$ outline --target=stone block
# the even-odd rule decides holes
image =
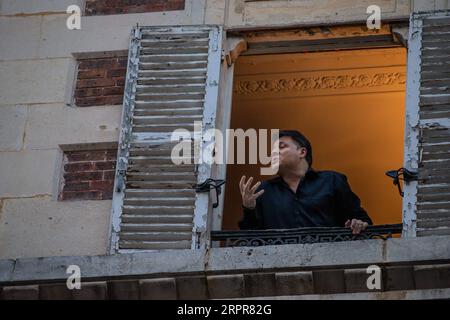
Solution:
[[[208,276],[207,279],[209,294],[211,299],[215,299],[238,298],[244,296],[244,276],[241,274],[234,274],[232,275],[220,275]]]
[[[284,272],[276,273],[275,275],[277,290],[277,295],[283,296],[286,295],[291,295],[314,294],[313,275],[311,271],[300,271],[298,272]]]
[[[26,122],[27,116],[27,106],[5,106],[0,109],[2,115],[0,118],[0,151],[19,151],[22,149]]]
[[[31,285],[27,286],[11,286],[3,287],[2,294],[2,299],[7,300],[38,300],[39,298],[39,287],[36,285]]]
[[[177,300],[177,294],[176,283],[174,278],[158,278],[156,279],[145,279],[139,281],[140,292],[140,296],[142,300]]]
[[[205,276],[190,276],[186,277],[180,277],[176,278],[176,284],[178,295],[178,299],[183,300],[199,300],[208,299],[208,292],[206,278]]]
[[[328,294],[341,293],[345,293],[345,287],[344,270],[334,269],[336,270],[321,270],[313,271],[313,276],[314,290],[316,294]]]
[[[74,290],[70,290],[68,289],[66,284],[65,283],[63,284],[51,284],[39,285],[39,299],[42,300],[71,300],[73,296],[72,295],[72,294]]]
[[[412,290],[415,288],[413,266],[392,266],[384,268],[385,272],[384,285],[386,291],[403,290]]]
[[[107,283],[105,282],[97,282],[83,283],[82,281],[81,285],[81,289],[79,290],[74,289],[72,292],[73,295],[73,299],[78,300],[105,300],[108,298],[107,289]]]
[[[415,283],[416,289],[429,289],[446,288],[450,288],[450,264],[440,264],[436,265],[432,265],[414,266],[414,271]]]
[[[246,297],[255,297],[272,296],[276,295],[276,288],[275,273],[253,273],[251,274],[244,274],[245,294]]]
[[[109,281],[107,285],[108,289],[108,293],[109,299],[114,300],[139,300],[140,296],[139,281],[131,280],[118,280],[116,281]]]
[[[369,278],[375,274],[373,272],[367,273],[367,268],[362,268],[360,269],[345,269],[344,273],[345,279],[346,293],[365,292],[373,292],[382,291],[383,287],[383,275],[381,267],[380,272],[376,274],[379,275],[379,280],[377,280],[380,286],[380,289],[368,289],[367,282]],[[371,285],[374,282],[370,281]]]

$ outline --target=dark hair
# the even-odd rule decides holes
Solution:
[[[312,155],[312,148],[310,143],[308,139],[302,134],[298,131],[294,130],[280,130],[279,133],[279,137],[290,137],[301,147],[303,147],[307,149],[306,160],[311,168],[313,160]]]

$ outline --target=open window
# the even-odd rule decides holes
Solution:
[[[320,170],[334,170],[346,174],[354,192],[361,198],[362,204],[376,225],[402,223],[402,199],[386,172],[403,166],[407,50],[395,36],[393,30],[398,30],[399,26],[386,26],[375,32],[362,27],[350,26],[304,29],[292,31],[265,31],[240,34],[247,39],[248,49],[237,59],[234,70],[233,96],[230,128],[283,129],[294,129],[306,134],[313,146],[314,168]],[[238,182],[242,175],[253,176],[258,180],[270,178],[260,175],[258,165],[228,165],[222,230],[237,230],[242,213]]]

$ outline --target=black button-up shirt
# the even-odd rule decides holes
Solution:
[[[262,182],[257,191],[264,189],[265,191],[256,201],[256,207],[252,209],[244,208],[244,215],[239,224],[240,229],[284,229],[304,227],[344,227],[345,222],[350,219],[358,219],[373,224],[366,211],[361,207],[359,197],[352,192],[345,175],[334,171],[315,171],[310,167],[300,182],[296,192],[292,191],[287,183],[280,177]]]

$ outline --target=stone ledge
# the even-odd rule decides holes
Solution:
[[[257,272],[240,274],[207,276],[201,275],[172,277],[152,279],[143,279],[111,280],[100,282],[81,282],[81,290],[71,290],[67,289],[66,283],[57,283],[0,287],[0,299],[12,299],[16,300],[29,299],[51,300],[56,299],[72,300],[76,299],[95,300],[101,299],[122,300],[154,300],[167,299],[194,300],[276,297],[289,297],[301,299],[308,297],[336,297],[345,294],[361,294],[353,297],[366,299],[405,298],[400,292],[409,292],[410,296],[415,291],[446,289],[450,289],[450,263],[441,265],[399,266],[386,266],[380,268],[380,290],[367,288],[367,279],[372,275],[362,268],[350,269],[324,269],[312,271],[274,273],[270,272]],[[422,296],[413,294],[413,298]],[[430,297],[436,297],[434,292]]]

